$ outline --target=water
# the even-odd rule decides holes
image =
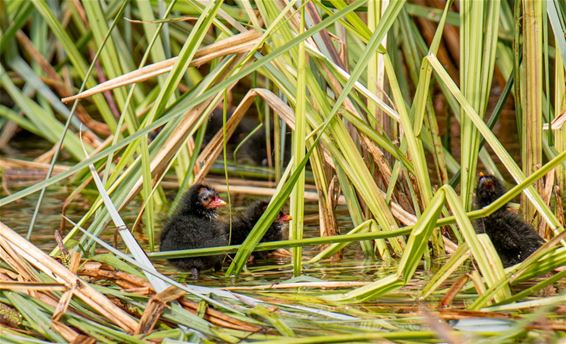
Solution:
[[[435,309],[446,290],[432,296],[425,301],[417,300],[419,292],[439,267],[445,262],[435,261],[430,271],[419,268],[408,286],[371,301],[345,305],[321,303],[318,297],[330,293],[351,291],[353,287],[337,288],[241,289],[236,292],[264,301],[266,305],[277,307],[279,316],[286,325],[293,329],[296,335],[324,335],[351,333],[374,333],[378,331],[413,331],[425,329],[427,316],[420,312],[424,308]],[[155,261],[156,269],[182,282],[212,287],[244,287],[265,286],[287,282],[320,281],[347,282],[351,281],[371,283],[394,272],[398,266],[396,261],[389,263],[365,260],[357,242],[345,248],[343,259],[336,262],[326,261],[304,266],[303,277],[294,280],[289,258],[270,258],[249,266],[236,278],[225,277],[223,272],[203,272],[199,281],[192,280],[190,274],[177,271],[165,261]],[[46,252],[55,248],[54,231],[62,227],[61,216],[63,204],[75,187],[64,185],[57,185],[47,189],[33,233],[32,242]],[[0,208],[0,220],[20,234],[25,235],[37,201],[38,192],[30,196]],[[512,327],[515,321],[508,320],[479,318],[449,322],[452,327],[468,332],[504,331]],[[2,156],[30,160],[51,148],[40,140],[28,140],[14,139],[8,153]],[[96,196],[94,192],[86,192],[71,201],[64,213],[74,221],[80,220]],[[133,201],[119,213],[129,227],[134,223],[140,206],[139,201]],[[461,292],[453,301],[453,308],[463,309],[472,302],[470,298]],[[468,263],[449,279],[439,290],[449,288],[456,279],[471,269]],[[340,216],[338,220],[343,233],[352,228],[352,224],[348,216]],[[319,230],[315,223],[306,226],[305,237],[319,237]],[[304,259],[308,260],[319,252],[319,246],[310,246],[304,248]],[[113,231],[110,225],[102,237],[106,242],[113,243]],[[0,190],[0,197],[4,197],[7,191],[13,192],[24,186],[8,183],[9,190]],[[161,229],[167,209],[163,209],[158,215],[157,230]],[[252,200],[235,196],[236,207],[241,207]],[[136,236],[143,248],[148,250],[147,240],[137,231]],[[309,204],[307,216],[316,214],[317,207]],[[346,213],[343,206],[337,211],[342,214]],[[123,245],[119,245],[120,250],[124,250]],[[40,178],[29,182],[37,182]]]

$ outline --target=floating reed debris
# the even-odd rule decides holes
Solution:
[[[397,342],[558,342],[565,339],[565,271],[564,190],[566,186],[566,44],[564,38],[566,10],[562,1],[501,0],[484,2],[475,0],[229,1],[62,1],[56,8],[51,1],[0,1],[0,168],[3,188],[0,209],[0,342],[77,342],[93,343],[226,342],[309,343],[386,341]],[[157,253],[159,232],[190,186],[204,181],[226,194],[230,204],[222,220],[234,219],[234,208],[246,207],[252,196],[270,202],[242,245]],[[490,236],[477,232],[477,222],[509,204],[539,233],[544,243],[521,263],[504,268]],[[203,271],[197,281],[160,264],[166,259],[211,255],[225,257],[222,273]],[[508,191],[480,210],[473,207],[479,169],[500,179]],[[281,209],[292,211],[291,240],[261,242]],[[292,255],[249,261],[254,251],[268,251],[288,248]],[[248,154],[255,166],[244,165],[235,152]],[[112,246],[108,239],[116,229],[120,239]],[[23,226],[28,228],[29,242],[18,234]],[[53,250],[48,254],[34,245]]]

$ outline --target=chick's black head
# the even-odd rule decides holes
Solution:
[[[269,228],[261,241],[277,241],[281,240],[286,239],[287,235],[285,228],[285,224],[292,219],[290,215],[285,213],[284,211],[280,211],[277,216],[275,220]],[[250,221],[250,225],[253,226],[265,212],[269,203],[265,201],[258,201],[248,208],[246,215],[247,220]]]
[[[261,217],[266,210],[269,202],[263,201],[256,201],[246,212],[246,217],[254,223]],[[292,219],[290,215],[281,210],[278,214],[277,218],[276,218],[275,222],[283,224],[290,221]]]
[[[287,223],[292,220],[292,216],[291,215],[284,212],[285,211],[280,211],[276,220],[277,223],[283,224]]]
[[[226,204],[219,196],[217,192],[209,186],[202,184],[195,184],[188,191],[183,200],[180,211],[183,213],[191,213],[199,215],[210,215],[215,213],[216,209]]]
[[[284,240],[288,238],[288,233],[287,233],[285,224],[289,222],[293,218],[288,214],[282,211],[280,211],[276,219],[273,223],[269,228],[264,237],[262,241],[277,241]]]
[[[246,210],[245,217],[253,224],[255,224],[263,214],[268,206],[268,202],[264,201],[257,201],[250,207]]]
[[[504,194],[505,190],[498,179],[492,175],[485,175],[481,172],[478,181],[478,185],[476,191],[476,202],[479,207],[484,207],[490,204]]]

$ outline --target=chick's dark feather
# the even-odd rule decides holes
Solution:
[[[478,221],[476,228],[476,232],[485,232],[490,238],[502,262],[505,267],[511,266],[520,263],[538,249],[545,242],[531,226],[522,220],[518,215],[507,210],[505,205],[492,214]],[[494,176],[481,176],[478,182],[478,187],[476,191],[476,202],[479,207],[485,207],[503,195],[506,192],[500,182]]]
[[[267,208],[268,202],[262,201],[257,201],[250,206],[242,213],[233,218],[230,241],[232,245],[238,245],[243,243],[259,219],[263,214]],[[286,238],[284,224],[278,220],[275,220],[269,228],[260,242],[277,241],[282,240]],[[253,254],[256,258],[262,258],[266,256],[269,251],[260,251]],[[226,233],[229,233],[229,229],[227,226]]]
[[[217,195],[214,190],[202,184],[198,184],[190,188],[179,207],[175,215],[170,218],[166,224],[161,234],[161,241],[160,250],[165,251],[197,248],[219,246],[223,246],[227,244],[225,236],[223,223],[218,220],[215,209],[209,209],[203,206],[198,198],[208,194]],[[178,268],[184,270],[203,270],[211,268],[220,269],[222,264],[223,256],[212,256],[192,258],[182,258],[168,260]]]

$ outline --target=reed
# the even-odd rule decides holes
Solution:
[[[378,341],[460,342],[472,332],[451,328],[445,320],[485,317],[491,326],[501,320],[508,325],[504,331],[481,330],[473,334],[477,340],[519,341],[525,336],[564,337],[563,290],[545,299],[537,295],[554,287],[563,288],[563,266],[566,261],[563,197],[566,186],[565,7],[561,1],[500,0],[488,1],[387,0],[271,1],[62,1],[57,5],[44,1],[0,1],[0,149],[28,131],[54,147],[32,161],[0,158],[4,192],[0,198],[0,323],[1,342],[217,342],[314,343]],[[225,193],[270,197],[270,204],[242,245],[156,253],[163,214],[171,214],[190,185],[205,181]],[[524,219],[535,224],[548,242],[519,265],[504,269],[488,236],[474,230],[474,221],[491,214],[520,195]],[[205,278],[209,288],[163,273],[162,259],[234,254],[227,270]],[[57,234],[57,244],[49,255],[35,247],[47,190],[71,187],[61,213],[67,232]],[[502,178],[510,191],[485,208],[473,210],[474,190],[479,169]],[[39,193],[25,240],[2,212]],[[266,167],[245,166],[236,157],[259,131],[265,131],[267,152]],[[281,209],[288,205],[292,216],[288,241],[260,242]],[[292,256],[285,265],[247,266],[251,253],[289,247]],[[228,141],[251,112],[262,122],[229,155]],[[81,195],[94,195],[73,221],[66,214]],[[224,125],[215,133],[207,132],[209,117],[222,108]],[[107,242],[113,226],[117,226],[125,247]],[[510,142],[500,134],[512,120],[518,125],[510,131],[517,142]],[[341,252],[359,251],[366,263],[341,257]],[[285,152],[286,129],[293,132],[290,152]],[[318,222],[317,235],[309,232],[311,221]]]
[[[543,95],[544,91],[543,78],[542,24],[543,20],[542,16],[543,2],[537,2],[523,1],[523,24],[524,50],[523,54],[524,72],[524,83],[520,84],[525,88],[521,91],[524,96],[522,106],[523,110],[522,123],[525,124],[521,131],[521,145],[522,169],[526,174],[530,174],[540,166],[542,162],[542,125]],[[522,197],[523,215],[530,222],[536,210],[528,203],[526,197]]]

